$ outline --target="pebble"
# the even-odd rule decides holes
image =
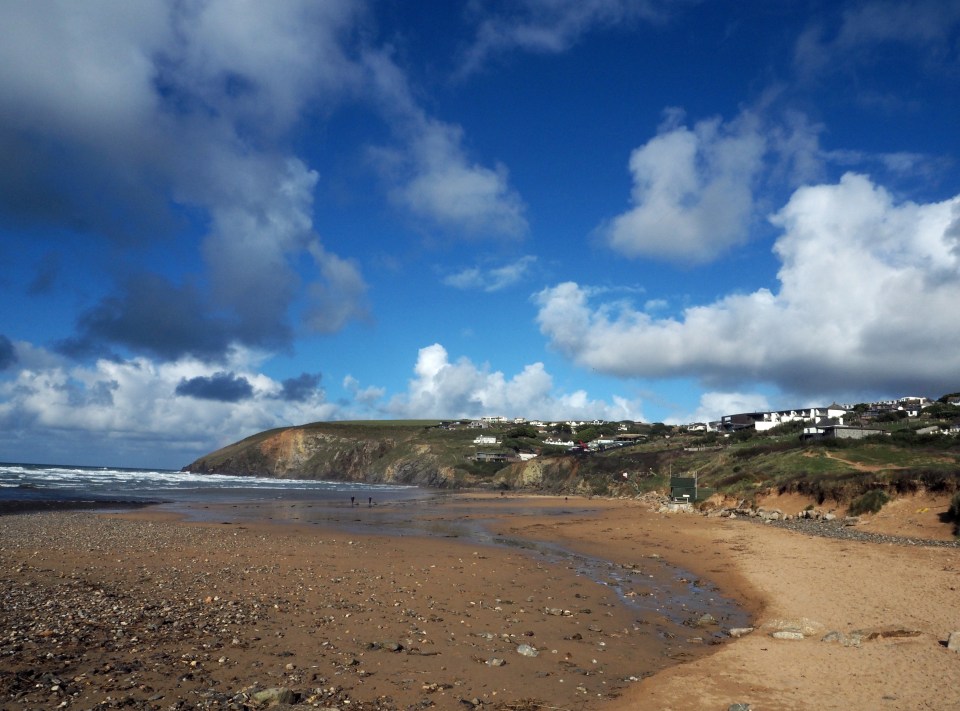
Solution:
[[[535,657],[539,655],[539,651],[535,648],[530,645],[526,644],[522,644],[517,647],[517,653],[523,656],[531,657]]]

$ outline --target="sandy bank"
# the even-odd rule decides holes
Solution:
[[[574,520],[556,530],[559,537],[586,551],[604,551],[612,560],[654,550],[735,591],[757,611],[755,632],[721,648],[716,654],[663,672],[631,688],[620,700],[607,705],[611,709],[726,709],[734,702],[750,703],[754,709],[863,709],[960,709],[960,656],[944,647],[949,632],[960,628],[960,550],[862,543],[807,536],[741,520],[713,519],[689,515],[651,516],[627,506],[606,510],[601,523]],[[805,640],[779,640],[769,635],[779,628],[807,627]],[[867,633],[856,646],[856,631],[890,634],[870,640]],[[841,632],[840,641],[820,641],[831,631]]]

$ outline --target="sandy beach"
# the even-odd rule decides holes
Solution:
[[[960,709],[960,656],[946,648],[947,635],[960,627],[960,549],[835,540],[747,521],[653,512],[644,502],[465,495],[396,508],[315,510],[289,505],[280,524],[273,510],[207,509],[196,523],[153,509],[106,516],[80,511],[0,516],[0,708],[9,709],[74,708],[254,708],[271,703],[330,709],[722,709],[741,702],[755,709]],[[757,628],[736,640],[729,635],[733,625]],[[773,632],[797,633],[803,639],[776,639]],[[741,602],[734,610],[724,596]]]

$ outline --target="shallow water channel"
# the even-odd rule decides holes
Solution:
[[[629,566],[582,554],[556,543],[509,536],[493,532],[502,527],[503,517],[590,515],[594,510],[572,503],[569,507],[533,511],[519,503],[499,500],[495,510],[482,503],[472,506],[459,505],[455,513],[445,508],[442,497],[432,502],[424,500],[370,504],[366,499],[352,506],[349,502],[311,501],[272,501],[227,505],[167,504],[159,508],[174,511],[190,520],[238,524],[263,522],[324,526],[359,534],[395,536],[419,536],[458,539],[479,545],[501,546],[523,551],[540,562],[565,567],[576,575],[613,590],[624,606],[646,619],[659,618],[676,626],[685,625],[691,639],[710,644],[728,639],[728,629],[750,626],[749,613],[733,599],[723,595],[712,582],[700,578],[660,557],[646,557]],[[706,613],[715,618],[716,624],[696,624]]]

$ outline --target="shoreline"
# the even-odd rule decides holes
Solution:
[[[94,512],[120,509],[125,510],[135,510],[160,505],[166,502],[155,500],[147,501],[143,500],[83,499],[51,498],[53,499],[18,499],[0,500],[0,516],[28,513],[85,510]]]
[[[733,703],[751,703],[756,708],[932,709],[960,706],[960,658],[943,646],[947,634],[960,626],[955,610],[960,581],[960,551],[828,539],[742,521],[677,514],[656,514],[637,501],[482,494],[472,492],[395,510],[437,526],[482,517],[495,537],[555,544],[612,563],[611,571],[660,576],[664,560],[692,572],[708,598],[716,590],[738,598],[758,626],[752,634],[715,646],[712,629],[668,625],[660,616],[625,608],[617,594],[644,595],[640,587],[617,590],[578,577],[574,564],[552,561],[535,552],[496,548],[459,537],[382,536],[373,520],[368,531],[339,529],[318,523],[226,521],[218,508],[205,523],[182,523],[172,513],[150,508],[103,516],[63,513],[60,525],[77,526],[89,517],[99,522],[102,552],[76,555],[83,536],[68,542],[33,534],[34,550],[0,542],[4,565],[42,589],[93,581],[119,599],[156,594],[147,582],[178,583],[189,601],[179,603],[186,620],[240,608],[258,627],[257,641],[217,634],[213,643],[182,637],[202,672],[172,688],[144,667],[130,673],[154,692],[140,697],[144,708],[168,708],[175,694],[197,707],[201,687],[223,704],[257,687],[288,686],[307,702],[321,679],[339,689],[323,702],[351,700],[351,709],[407,708],[414,702],[441,708],[727,709]],[[831,630],[844,635],[879,628],[910,634],[875,637],[856,646],[820,641]],[[652,632],[703,638],[665,651],[643,644]],[[94,708],[96,670],[64,687],[86,695],[84,708]],[[773,631],[808,625],[806,638],[788,642],[770,637]],[[60,632],[42,628],[32,644],[64,646]],[[161,651],[168,641],[155,630],[137,641]],[[162,549],[139,555],[125,547],[131,537]],[[515,650],[528,642],[540,655],[527,659]],[[135,627],[144,613],[135,610],[129,626]],[[117,658],[130,657],[129,649],[117,647]],[[7,580],[8,595],[17,590],[16,580]],[[168,571],[171,553],[179,573]],[[384,642],[400,649],[384,653]]]

